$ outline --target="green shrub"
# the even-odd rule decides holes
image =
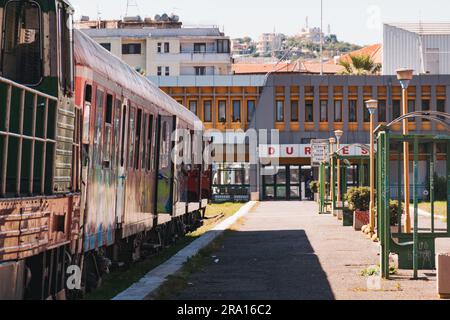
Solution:
[[[319,182],[317,181],[311,181],[310,184],[310,188],[313,193],[318,193],[319,191]]]
[[[345,196],[345,200],[348,202],[350,210],[355,211],[359,210],[360,211],[368,211],[370,206],[370,188],[366,187],[361,187],[359,188],[350,188]]]
[[[391,216],[391,226],[394,226],[398,224],[400,213],[399,201],[395,200],[396,201],[392,200],[391,199],[389,207]]]

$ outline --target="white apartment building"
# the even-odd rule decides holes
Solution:
[[[281,50],[282,46],[283,39],[283,35],[282,34],[272,33],[265,33],[260,36],[258,41],[257,44],[257,53],[261,55],[270,54],[272,54],[277,51]]]
[[[208,75],[231,75],[232,60],[231,56],[230,39],[226,36],[216,27],[200,28],[182,28],[180,23],[174,27],[163,28],[157,27],[146,27],[143,22],[139,27],[130,27],[126,25],[116,28],[107,28],[99,29],[91,26],[86,29],[81,27],[82,31],[99,43],[112,53],[146,76],[153,76]]]
[[[324,34],[322,33],[320,28],[316,27],[306,27],[301,30],[297,37],[301,40],[308,41],[315,43],[320,43],[321,39],[321,35],[324,36]]]

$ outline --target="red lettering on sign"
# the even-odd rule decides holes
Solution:
[[[271,147],[269,147],[269,155],[274,155],[275,153],[275,148]]]
[[[370,153],[367,151],[368,150],[363,149],[362,150],[362,155],[366,155]]]
[[[305,147],[305,155],[311,155],[311,147]]]
[[[343,154],[345,155],[349,155],[349,147],[344,147],[343,150]]]
[[[294,152],[294,148],[292,147],[288,147],[287,146],[286,151],[288,155],[292,155]]]

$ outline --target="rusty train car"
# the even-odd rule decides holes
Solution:
[[[0,299],[63,299],[77,296],[82,292],[94,290],[99,284],[103,275],[116,265],[133,262],[167,246],[179,237],[201,225],[202,215],[210,198],[211,167],[201,160],[196,162],[180,161],[187,153],[202,154],[205,144],[202,135],[203,126],[196,116],[161,91],[141,75],[82,33],[71,28],[73,10],[67,0],[0,0],[0,42],[2,47],[0,64]],[[68,268],[76,266],[81,272],[81,287],[67,288]],[[173,151],[178,144],[183,144],[182,154]],[[189,139],[179,137],[178,132],[189,132]]]

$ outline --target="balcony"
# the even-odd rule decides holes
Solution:
[[[157,61],[163,63],[163,62],[168,63],[172,62],[191,63],[231,63],[231,54],[227,53],[205,52],[183,52],[179,53],[173,53],[157,54]]]

